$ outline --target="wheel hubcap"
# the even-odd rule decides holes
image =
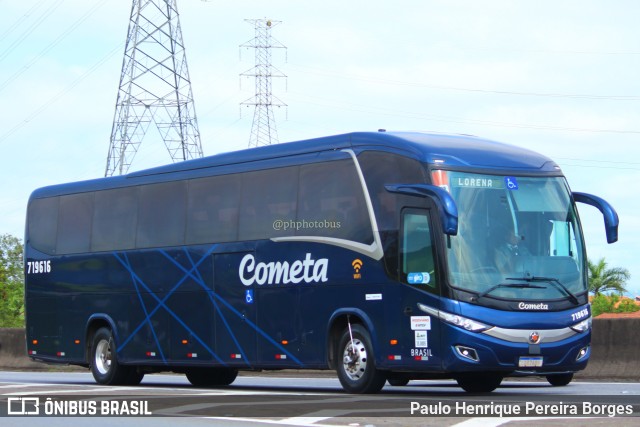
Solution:
[[[349,341],[345,347],[343,354],[343,367],[344,371],[351,380],[356,381],[360,379],[365,373],[367,364],[367,353],[364,344],[361,340],[355,338],[351,341]]]
[[[101,340],[98,344],[96,348],[95,357],[95,366],[99,373],[103,375],[107,374],[111,367],[112,360],[112,356],[111,349],[109,341],[105,340]]]

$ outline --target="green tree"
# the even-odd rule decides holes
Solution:
[[[617,307],[615,308],[615,312],[618,313],[625,313],[638,311],[640,310],[640,306],[637,305],[633,300],[624,298],[626,299],[621,300]]]
[[[589,290],[591,292],[596,296],[608,291],[612,291],[621,294],[627,291],[625,284],[630,278],[630,274],[627,269],[618,267],[609,268],[604,258],[601,258],[597,263],[593,263],[588,259],[588,268]]]
[[[0,236],[0,327],[19,327],[24,326],[24,284],[23,261],[23,246],[21,240],[8,234],[4,234]]]
[[[591,308],[592,316],[595,317],[603,313],[609,313],[614,312],[614,307],[617,297],[618,296],[613,295],[609,296],[602,294],[597,294],[592,298],[591,303]]]

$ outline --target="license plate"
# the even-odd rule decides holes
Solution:
[[[520,357],[519,359],[518,366],[521,367],[542,367],[543,365],[543,358],[544,357],[541,356],[537,357]]]

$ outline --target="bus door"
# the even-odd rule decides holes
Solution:
[[[402,313],[402,321],[398,322],[400,327],[399,334],[404,338],[398,342],[402,345],[402,358],[411,360],[411,364],[423,367],[439,367],[442,363],[440,323],[436,317],[419,309],[418,304],[429,307],[435,310],[440,310],[440,276],[438,271],[434,241],[434,223],[432,219],[433,212],[437,212],[430,201],[424,200],[431,209],[417,208],[404,208],[401,212],[401,221],[398,264],[399,270],[399,279],[402,283],[402,290],[400,298],[400,305],[395,309]]]
[[[239,278],[239,267],[244,257],[249,256],[256,256],[254,251],[248,253],[242,252],[214,254],[214,286],[213,284],[215,307],[215,351],[223,362],[231,366],[242,367],[247,367],[255,364],[257,355],[256,344],[257,340],[256,309],[254,287],[244,285]]]

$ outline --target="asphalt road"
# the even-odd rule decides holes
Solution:
[[[305,426],[348,426],[353,427],[376,426],[455,426],[464,427],[510,425],[525,426],[554,425],[566,427],[586,425],[604,425],[637,426],[640,422],[640,383],[574,382],[565,387],[553,387],[543,380],[506,380],[493,394],[471,395],[464,392],[452,381],[413,381],[406,387],[386,386],[380,394],[367,396],[344,394],[336,378],[321,376],[283,376],[279,374],[241,376],[229,387],[210,389],[192,387],[183,375],[148,375],[138,387],[110,387],[97,385],[89,373],[65,372],[0,372],[0,413],[2,426],[22,425],[55,427],[60,426],[100,425],[139,426],[255,426],[269,424]],[[23,410],[40,415],[17,415]],[[83,416],[63,416],[78,413]]]

